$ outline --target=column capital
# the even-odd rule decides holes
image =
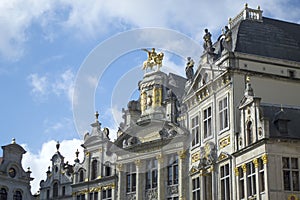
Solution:
[[[134,161],[134,162],[136,166],[137,168],[138,166],[138,168],[142,166],[143,162],[141,159],[138,159]]]
[[[237,167],[235,167],[234,172],[235,170],[235,175],[238,176],[239,176],[239,168]]]
[[[156,158],[159,163],[163,163],[164,161],[164,155],[163,154],[160,154],[156,155]]]
[[[267,164],[268,162],[268,158],[267,154],[263,154],[261,158],[263,160],[263,164]]]
[[[185,159],[186,158],[187,150],[180,150],[182,151],[178,151],[177,153],[180,159]]]
[[[244,173],[248,172],[247,171],[247,169],[246,164],[242,164],[242,166],[241,166],[243,170]]]
[[[252,161],[256,169],[257,167],[258,169],[258,159],[256,158],[254,158],[253,161]]]
[[[124,164],[122,163],[120,163],[116,165],[117,170],[119,171],[123,171],[124,167]]]

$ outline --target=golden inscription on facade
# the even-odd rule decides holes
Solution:
[[[219,141],[219,145],[221,149],[229,145],[230,143],[230,136],[226,136],[228,137],[223,138]]]
[[[198,161],[199,159],[200,161],[200,152],[195,152],[197,153],[192,154],[191,159],[192,164],[193,163]]]

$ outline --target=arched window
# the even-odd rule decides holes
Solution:
[[[7,200],[7,192],[5,188],[1,188],[0,193],[0,200]]]
[[[56,181],[53,185],[53,197],[58,197],[58,184]]]
[[[16,191],[13,196],[13,200],[22,200],[22,193],[20,191]]]
[[[84,171],[82,168],[79,172],[79,182],[83,182],[84,180]]]
[[[96,179],[97,175],[97,160],[93,160],[92,163],[91,177],[91,181],[92,180]]]
[[[252,127],[252,123],[250,120],[247,124],[246,129],[247,139],[248,145],[252,144],[253,142],[253,138]]]

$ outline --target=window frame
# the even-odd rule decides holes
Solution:
[[[230,115],[229,100],[229,96],[227,93],[225,96],[221,97],[218,101],[218,130],[219,134],[220,134],[230,129]],[[226,107],[224,106],[223,102],[226,102]],[[226,124],[227,122],[227,126],[224,126],[224,122]],[[222,103],[222,107],[219,106],[221,106],[220,103]],[[227,99],[226,100],[226,101],[223,100]],[[225,114],[223,113],[226,112]]]
[[[146,166],[147,170],[145,174],[145,188],[146,190],[151,189],[157,188],[158,184],[158,161],[155,159],[151,159],[146,161],[147,165]]]
[[[248,164],[247,162],[247,177],[246,175],[247,181],[247,192],[248,198],[250,198],[257,195],[256,187],[257,182],[256,177],[256,171],[255,164],[253,162],[249,162]]]
[[[137,178],[136,173],[136,167],[134,163],[130,163],[128,164],[127,165],[126,182],[126,193],[129,194],[127,193],[132,193],[136,192],[136,181],[137,183],[136,176]]]
[[[282,159],[282,164],[283,190],[286,191],[299,192],[300,190],[300,180],[299,173],[300,175],[299,164],[299,159],[296,157],[287,157],[283,156]],[[286,188],[286,182],[285,180],[287,174],[289,176],[287,176],[289,184],[288,187],[290,188]],[[283,159],[287,159],[288,161],[287,166],[285,167]],[[293,159],[296,160],[296,167],[293,167],[293,163],[292,161]],[[297,177],[296,178],[297,183],[294,183],[294,175],[295,173]],[[298,188],[296,188],[295,184],[299,185],[298,186]],[[286,176],[285,173],[285,172],[287,172]]]
[[[192,178],[192,200],[199,200],[200,198],[201,193],[199,192],[201,192],[200,181],[200,177],[198,176],[199,177]]]
[[[213,136],[213,107],[214,106],[210,105],[206,107],[205,107],[202,112],[203,134],[203,141],[208,139],[209,138]],[[208,116],[208,111],[210,111],[209,115]]]
[[[221,198],[223,200],[229,200],[231,199],[231,195],[230,178],[230,167],[229,163],[223,164],[225,165],[220,166],[220,184],[221,194],[220,192]],[[224,190],[221,189],[224,188]]]
[[[168,186],[173,185],[178,185],[179,174],[178,163],[178,156],[176,154],[169,156],[169,160],[167,168],[167,184]]]
[[[193,148],[200,145],[201,143],[201,139],[200,118],[200,114],[199,114],[192,116],[190,121],[191,123],[190,122],[191,137],[192,139],[191,144],[192,148]]]

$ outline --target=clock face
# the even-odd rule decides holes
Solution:
[[[14,178],[16,175],[16,171],[12,166],[8,171],[9,176],[12,178]]]

